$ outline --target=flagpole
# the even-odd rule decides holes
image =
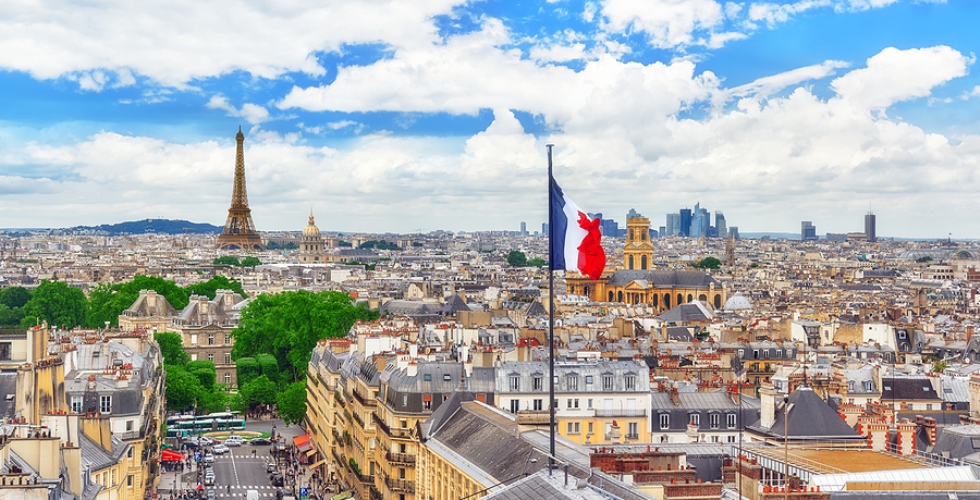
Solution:
[[[554,205],[552,184],[553,180],[552,154],[553,144],[547,144],[548,164],[548,210],[549,214],[548,221],[549,273],[549,323],[548,327],[549,351],[549,389],[550,437],[549,476],[553,471],[556,452],[555,437],[555,430],[556,426],[555,417],[555,394],[554,361],[555,356],[554,325],[554,245],[552,236],[554,231],[554,218],[553,209]]]

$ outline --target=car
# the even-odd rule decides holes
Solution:
[[[252,445],[268,445],[273,444],[271,440],[267,438],[255,438],[250,441],[251,446]]]
[[[213,471],[209,469],[205,474],[204,477],[204,484],[206,485],[213,486],[215,483],[215,475]]]
[[[212,464],[215,462],[215,458],[213,454],[211,453],[207,453],[203,458],[203,462],[206,464]]]
[[[207,500],[216,500],[216,495],[214,491],[215,490],[208,490],[207,493],[207,497],[206,495]]]
[[[230,450],[227,445],[222,444],[218,444],[213,446],[212,451],[215,454],[224,454],[229,452]]]
[[[245,440],[239,436],[231,436],[224,440],[224,444],[227,446],[240,446],[244,444]]]
[[[277,469],[276,464],[272,463],[268,463],[267,466],[267,472],[271,474],[271,473],[276,472]]]
[[[277,473],[273,473],[271,480],[273,486],[282,487],[284,484],[284,479],[282,475]]]

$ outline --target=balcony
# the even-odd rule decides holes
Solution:
[[[394,492],[401,492],[410,494],[414,494],[415,488],[414,481],[409,480],[388,478],[386,480],[386,484],[389,489]]]
[[[646,417],[647,414],[645,409],[595,409],[595,417]]]
[[[403,464],[414,465],[416,461],[415,455],[408,454],[404,453],[397,453],[389,451],[386,455],[386,459],[390,462],[394,464]]]
[[[516,421],[517,425],[550,425],[550,412],[547,410],[522,410],[517,412]]]
[[[376,413],[372,413],[372,417],[378,428],[391,437],[402,438],[411,438],[411,428],[393,428],[388,426]]]
[[[384,498],[380,491],[373,487],[371,487],[369,491],[369,500],[384,500]]]
[[[366,399],[361,396],[356,390],[352,391],[351,392],[354,398],[363,406],[368,406],[373,407],[377,404],[375,400],[371,399]]]
[[[355,470],[355,474],[361,483],[367,485],[374,485],[374,475],[365,475],[358,473]]]

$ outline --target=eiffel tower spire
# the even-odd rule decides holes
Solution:
[[[236,159],[232,200],[224,229],[218,239],[217,249],[235,249],[258,250],[263,249],[262,241],[255,229],[248,205],[245,177],[244,146],[244,136],[240,126],[236,138]]]

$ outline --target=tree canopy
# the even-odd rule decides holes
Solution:
[[[22,326],[34,326],[38,320],[46,320],[49,325],[72,328],[83,324],[86,316],[87,302],[84,292],[79,289],[71,287],[63,282],[43,280],[23,307],[24,316],[22,320]]]
[[[512,250],[506,255],[506,260],[509,265],[515,267],[525,267],[527,264],[527,258],[524,252],[517,250]]]
[[[284,390],[279,392],[277,401],[278,403],[279,414],[286,423],[298,424],[302,422],[306,411],[306,383],[303,381],[288,384]]]
[[[721,266],[721,261],[714,257],[707,257],[692,266],[699,269],[717,269]]]
[[[24,306],[30,299],[32,295],[30,291],[23,287],[15,286],[0,291],[0,304],[5,305],[11,308],[19,308]]]
[[[214,299],[216,295],[216,291],[220,289],[229,290],[238,293],[244,297],[247,296],[242,286],[238,281],[230,280],[226,277],[218,275],[207,281],[190,285],[187,289],[190,294],[202,295],[206,296],[210,299]]]
[[[173,332],[163,332],[154,334],[154,338],[157,342],[161,350],[161,355],[165,364],[183,366],[190,362],[190,358],[183,349],[181,335]]]
[[[377,318],[377,312],[354,305],[351,296],[337,291],[312,292],[301,290],[276,294],[261,294],[248,304],[242,312],[239,324],[231,334],[235,340],[231,356],[236,360],[245,357],[255,357],[261,354],[272,354],[281,370],[290,372],[289,380],[298,381],[303,378],[312,351],[318,340],[333,337],[343,337],[357,320],[372,320]]]

